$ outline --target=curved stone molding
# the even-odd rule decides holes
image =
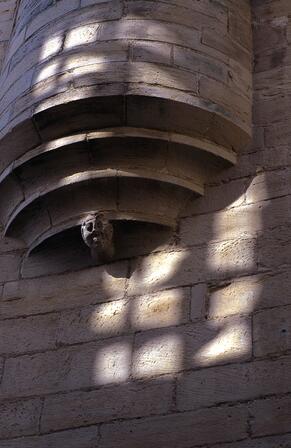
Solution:
[[[129,220],[150,222],[175,227],[180,212],[190,198],[203,194],[205,183],[219,170],[236,161],[236,153],[249,142],[251,131],[251,70],[250,9],[248,3],[235,0],[222,0],[218,2],[115,0],[100,2],[75,1],[41,2],[21,0],[0,79],[0,196],[4,198],[0,206],[0,220],[7,234],[23,239],[31,251],[48,238],[71,227],[78,226],[87,213],[104,212],[110,220]]]

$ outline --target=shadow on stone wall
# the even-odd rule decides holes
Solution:
[[[185,448],[219,446],[258,447],[249,438],[265,436],[266,428],[260,428],[257,417],[262,406],[261,397],[276,394],[283,384],[288,388],[284,359],[272,359],[272,370],[277,376],[270,375],[271,363],[257,348],[257,341],[265,340],[264,321],[253,331],[254,310],[271,306],[274,295],[273,275],[279,259],[273,253],[278,250],[282,265],[289,264],[289,255],[269,235],[290,213],[285,200],[271,204],[266,200],[273,192],[272,174],[256,175],[262,154],[255,149],[241,155],[237,168],[228,169],[208,187],[205,197],[189,203],[187,209],[181,216],[177,233],[169,238],[165,231],[149,225],[135,228],[122,222],[115,235],[126,233],[127,239],[121,242],[119,260],[106,266],[92,267],[86,247],[82,246],[78,228],[58,237],[42,253],[34,254],[23,268],[25,278],[5,283],[1,304],[3,342],[0,346],[5,358],[1,389],[4,406],[4,425],[0,432],[0,448],[60,447],[65,448],[122,447],[131,448]],[[64,265],[72,272],[62,273]]]

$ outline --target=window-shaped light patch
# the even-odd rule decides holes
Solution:
[[[205,366],[218,364],[227,362],[243,360],[250,358],[252,353],[251,321],[247,318],[232,318],[219,321],[209,321],[206,325],[215,332],[217,333],[213,338],[201,345],[200,349],[193,353],[193,365]]]
[[[181,370],[183,355],[183,343],[180,335],[168,331],[158,335],[156,333],[152,334],[151,332],[142,334],[136,337],[136,341],[133,358],[133,378],[146,378],[157,375],[173,373]]]
[[[182,265],[189,255],[186,251],[177,251],[173,252],[163,252],[151,255],[147,257],[140,259],[130,279],[128,291],[130,295],[143,294],[145,290],[149,292],[160,289],[163,287],[169,287],[176,284],[179,278],[180,280],[180,285],[183,281],[183,276],[180,271]]]
[[[181,288],[164,291],[154,294],[139,297],[131,301],[131,323],[133,328],[137,330],[144,330],[162,327],[167,327],[180,324],[186,321],[189,313],[189,297],[190,293],[189,288]]]
[[[95,385],[102,385],[114,383],[121,383],[129,380],[131,360],[131,342],[128,338],[122,340],[111,342],[113,341],[106,341],[101,348],[97,351],[92,373],[93,381]]]

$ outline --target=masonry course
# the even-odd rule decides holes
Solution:
[[[21,0],[17,12],[14,0],[0,0],[0,169],[1,173],[0,312],[0,448],[125,448],[291,448],[291,408],[290,269],[290,119],[289,114],[290,24],[291,6],[288,0],[187,0],[175,1]],[[175,219],[174,208],[180,204],[178,225],[172,237],[160,241],[163,231],[155,227],[135,232],[129,227],[121,233],[133,238],[110,264],[92,266],[75,241],[76,235],[57,241],[55,248],[27,257],[27,249],[36,237],[61,224],[83,206],[85,211],[99,185],[99,204],[114,204],[114,190],[107,181],[50,195],[41,209],[38,202],[22,213],[21,206],[56,181],[97,163],[96,147],[107,156],[110,146],[93,140],[89,132],[107,128],[143,128],[172,134],[168,141],[142,135],[114,137],[118,149],[135,162],[129,167],[146,164],[156,170],[165,170],[162,152],[165,144],[178,177],[194,171],[200,187],[205,186],[204,197],[173,196],[178,191],[148,182],[146,188],[135,180],[120,180],[118,205],[124,211],[149,211]],[[237,163],[216,166],[217,159],[200,155],[194,164],[175,162],[174,153],[185,154],[194,148],[173,143],[173,136],[202,137],[229,153],[237,152]],[[4,237],[5,227],[19,206],[19,220],[15,220],[14,234]],[[79,140],[65,145],[61,139],[82,134]],[[140,147],[140,159],[135,159],[129,147]],[[40,156],[33,165],[27,153]],[[214,166],[202,175],[202,166]],[[146,156],[154,148],[157,157]],[[112,149],[112,160],[119,160]]]

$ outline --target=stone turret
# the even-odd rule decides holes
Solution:
[[[249,142],[251,131],[251,32],[248,2],[202,2],[186,0],[175,2],[119,0],[96,2],[74,0],[57,2],[21,0],[6,55],[0,81],[1,92],[0,195],[5,198],[0,207],[0,219],[7,235],[22,239],[30,252],[52,236],[81,224],[89,213],[102,213],[110,222],[121,221],[147,222],[175,228],[178,217],[187,203],[204,193],[204,184],[218,172],[236,161],[236,153]]]

